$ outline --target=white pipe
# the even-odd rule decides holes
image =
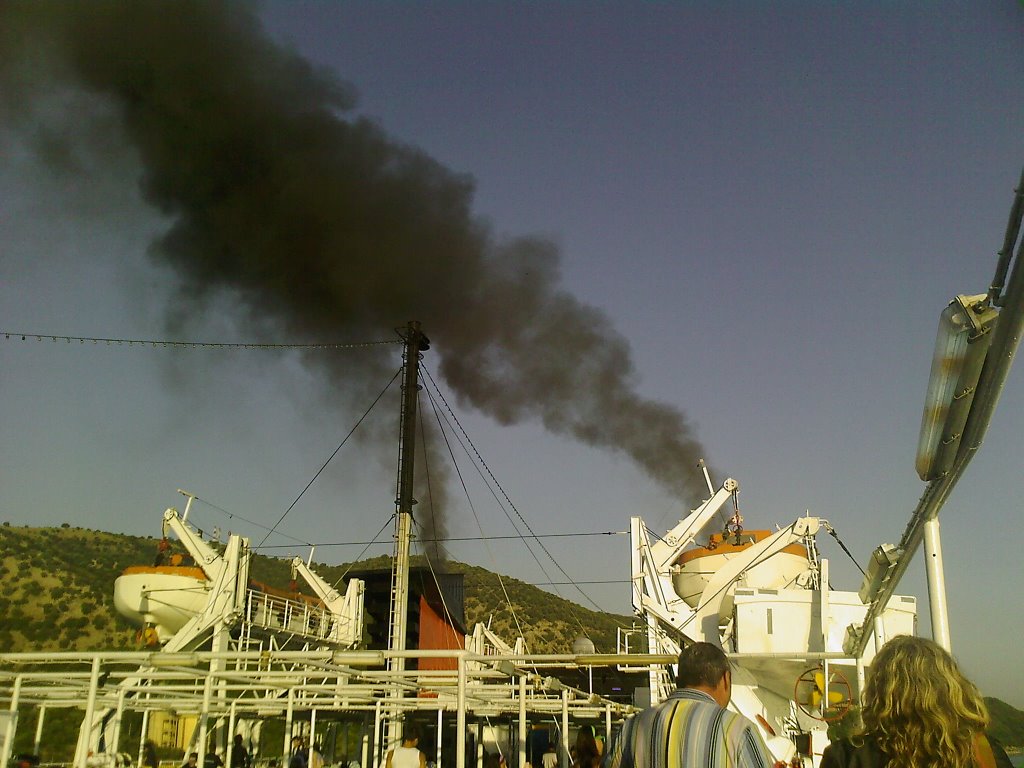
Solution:
[[[866,680],[864,663],[863,658],[858,658],[856,664],[856,673],[858,689],[858,703],[863,704],[863,694]]]
[[[874,630],[875,650],[876,654],[886,642],[886,636],[883,618],[880,614],[874,621]]]
[[[309,742],[307,746],[308,750],[308,755],[311,755],[316,743],[317,710],[313,708],[310,713],[310,723]]]
[[[570,749],[569,738],[568,703],[569,691],[565,689],[561,690],[562,716],[562,743],[565,756],[565,765],[572,765]]]
[[[226,750],[224,761],[227,768],[231,768],[233,762],[234,752],[234,744],[235,742],[234,735],[236,724],[237,711],[236,706],[237,702],[233,701],[230,706],[228,728],[228,734]]]
[[[107,753],[116,755],[119,753],[120,735],[127,691],[122,688],[118,692],[117,704],[109,741],[107,745]]]
[[[951,651],[951,644],[940,534],[940,523],[936,516],[924,523],[924,533],[925,558],[929,596],[929,603],[931,616],[932,638],[947,651]]]
[[[199,744],[197,745],[198,757],[198,764],[201,766],[205,765],[205,759],[207,748],[210,703],[212,699],[213,683],[213,677],[209,676],[204,681],[202,710],[200,714],[199,723]]]
[[[443,710],[440,706],[437,710],[437,727],[435,765],[440,767],[442,756],[442,742]]]
[[[2,747],[2,761],[0,765],[7,766],[10,761],[16,729],[16,724],[18,716],[18,708],[22,682],[22,676],[18,675],[15,679],[9,709],[10,717],[7,723],[5,738]]]
[[[520,675],[518,688],[519,704],[518,754],[519,752],[518,768],[525,768],[527,760],[527,743],[528,739],[527,722],[526,697],[526,675]]]
[[[46,705],[39,705],[37,721],[33,747],[33,754],[40,755],[40,746],[42,738],[42,733],[46,710]]]
[[[94,722],[100,665],[100,658],[97,654],[92,660],[89,689],[84,720],[86,727],[82,729],[87,741],[85,745],[79,744],[77,768],[86,768],[87,761]]]
[[[466,710],[466,688],[467,676],[465,655],[458,655],[457,714],[456,739],[456,768],[465,768]]]
[[[289,690],[287,699],[286,714],[285,735],[283,747],[282,766],[289,766],[290,758],[291,741],[293,737],[294,699],[294,692]]]
[[[381,762],[382,748],[386,749],[388,745],[381,745],[382,701],[378,701],[375,706],[374,737],[374,745],[373,768],[379,768]]]
[[[829,563],[827,559],[823,558],[819,561],[819,589],[820,603],[819,610],[821,629],[822,650],[828,650],[828,636],[831,622],[830,605],[829,568]]]
[[[140,729],[139,748],[137,760],[137,765],[142,768],[145,754],[145,744],[148,736],[149,710],[145,709],[142,714],[142,720]]]

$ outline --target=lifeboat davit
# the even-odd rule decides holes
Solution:
[[[148,645],[159,645],[167,642],[195,616],[205,609],[211,596],[212,586],[204,571],[179,555],[171,555],[171,565],[133,566],[126,568],[114,582],[114,604],[117,611],[139,629],[139,642]],[[262,583],[250,580],[248,584],[247,617],[261,628],[322,637],[330,626],[330,617],[320,599],[298,592],[293,582],[291,591],[277,589]]]
[[[738,534],[712,534],[707,545],[693,548],[682,553],[673,567],[673,585],[677,594],[692,608],[697,608],[704,589],[716,572],[722,568],[727,562],[758,542],[771,536],[773,532],[766,530],[745,530]],[[732,585],[760,589],[786,588],[810,567],[806,548],[801,544],[793,544],[749,569]]]
[[[134,566],[126,568],[114,582],[114,604],[117,611],[134,625],[141,629],[154,628],[161,643],[165,642],[175,635],[186,623],[203,610],[207,603],[211,589],[210,581],[202,569],[193,565],[160,565],[156,566]]]

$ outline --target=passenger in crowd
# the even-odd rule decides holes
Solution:
[[[592,729],[590,726],[581,728],[578,732],[573,757],[573,768],[599,768],[601,761],[601,757]]]
[[[291,753],[288,768],[308,768],[308,752],[305,746],[304,739],[300,736],[294,736],[291,741]]]
[[[385,768],[426,768],[426,758],[423,752],[418,749],[419,735],[419,728],[414,724],[406,723],[403,728],[402,744],[389,752],[387,756]]]
[[[678,662],[677,689],[663,702],[646,710],[626,721],[604,761],[605,768],[678,768],[682,766],[698,766],[706,768],[774,768],[776,764],[761,739],[754,724],[741,715],[725,709],[731,698],[732,673],[729,660],[720,648],[710,643],[696,643],[681,651]]]
[[[533,723],[527,737],[526,753],[527,761],[532,768],[542,768],[542,758],[549,744],[552,740],[547,728],[537,723]]]
[[[242,734],[236,734],[233,740],[230,763],[230,768],[250,768],[251,764],[251,759],[248,751],[244,745]]]
[[[188,758],[181,768],[197,768],[199,756],[197,752],[189,753]]]
[[[556,744],[553,742],[549,742],[546,750],[542,757],[542,768],[556,768],[559,763]]]
[[[872,661],[864,691],[861,715],[863,726],[855,736],[833,742],[824,752],[821,768],[993,768],[1012,765],[1002,748],[984,736],[990,719],[983,699],[976,687],[962,673],[952,656],[934,641],[919,637],[896,636],[883,646]]]
[[[155,744],[151,739],[147,739],[144,743],[143,750],[142,765],[146,768],[159,768],[159,761]]]
[[[224,764],[223,759],[218,755],[216,751],[211,749],[204,755],[204,768],[223,768]]]
[[[324,764],[324,760],[320,749],[320,745],[317,743],[312,746],[308,752],[308,768],[323,768]]]

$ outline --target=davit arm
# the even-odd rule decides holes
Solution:
[[[299,557],[294,557],[291,564],[293,576],[298,574],[313,590],[334,619],[334,626],[331,632],[331,640],[353,646],[360,642],[363,623],[364,597],[364,581],[353,578],[349,580],[346,593],[342,595],[313,571],[309,565]]]
[[[200,568],[204,571],[211,581],[215,581],[219,576],[223,567],[223,562],[219,553],[202,539],[195,530],[180,518],[175,508],[169,508],[163,513],[162,534],[165,539],[169,531],[173,531]]]

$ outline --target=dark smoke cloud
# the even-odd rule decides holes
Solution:
[[[458,398],[506,424],[539,419],[548,430],[627,455],[668,491],[690,501],[701,495],[703,483],[695,462],[702,452],[682,412],[637,395],[629,346],[604,315],[559,288],[559,255],[550,243],[534,238],[499,243],[472,210],[473,182],[387,135],[372,122],[345,114],[355,105],[352,88],[268,39],[249,5],[221,2],[79,1],[67,2],[0,2],[0,106],[9,121],[23,120],[33,95],[49,88],[74,86],[114,104],[143,170],[140,183],[145,199],[174,223],[153,246],[153,254],[181,274],[184,295],[197,304],[227,291],[241,299],[256,327],[281,337],[322,340],[375,338],[410,319],[420,320],[440,361],[439,371]],[[51,160],[66,170],[73,165],[60,146],[39,137]],[[444,505],[439,475],[434,474],[432,514],[418,516],[440,520]],[[330,375],[345,380],[378,374],[377,365],[356,372],[339,365]]]

